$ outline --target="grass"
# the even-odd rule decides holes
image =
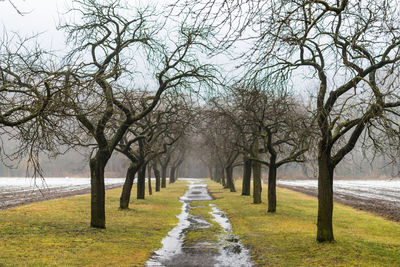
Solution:
[[[213,209],[207,205],[202,205],[205,203],[202,201],[196,201],[191,203],[192,210],[191,208],[190,214],[200,218],[208,222],[210,225],[208,228],[190,229],[186,234],[184,242],[184,246],[187,247],[195,246],[196,244],[205,242],[216,243],[218,240],[218,234],[222,232],[222,229],[220,225],[212,219],[212,215],[210,213]]]
[[[136,188],[132,192],[133,197],[130,210],[123,211],[118,210],[121,188],[106,191],[106,217],[107,229],[93,229],[89,227],[90,215],[90,195],[84,195],[36,203],[7,210],[0,211],[0,266],[143,266],[153,251],[161,247],[160,241],[177,222],[176,215],[180,213],[182,204],[178,201],[178,197],[183,195],[186,190],[186,182],[178,181],[173,185],[150,196],[146,196],[146,200],[136,200]]]
[[[315,240],[316,234],[317,200],[312,197],[286,189],[278,188],[277,194],[278,198],[277,214],[267,214],[266,186],[262,189],[263,203],[258,205],[252,204],[252,197],[240,195],[241,189],[237,182],[237,193],[231,193],[220,185],[208,180],[210,192],[217,198],[214,202],[225,212],[231,221],[234,231],[251,250],[252,256],[255,262],[262,266],[400,266],[400,224],[386,220],[380,217],[339,204],[335,203],[334,212],[334,231],[336,242],[319,244]]]

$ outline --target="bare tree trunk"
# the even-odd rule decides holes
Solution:
[[[220,167],[220,171],[221,183],[224,188],[228,188],[226,187],[225,176],[225,171],[223,167]]]
[[[154,163],[153,167],[153,171],[155,176],[156,182],[156,186],[155,191],[157,192],[161,191],[160,190],[161,185],[160,172],[157,166],[157,163]]]
[[[232,165],[228,165],[230,166],[226,167],[227,181],[227,185],[230,190],[230,192],[236,192],[234,183],[233,178],[233,167]]]
[[[214,172],[215,182],[220,183],[221,183],[221,178],[218,171],[218,167],[216,164],[214,167]]]
[[[149,195],[152,195],[152,190],[151,175],[151,166],[149,162],[147,166],[148,182],[148,187]]]
[[[262,202],[261,197],[261,191],[262,187],[261,180],[261,163],[254,161],[253,163],[252,161],[253,175],[253,202],[254,204],[258,204]]]
[[[90,163],[91,183],[91,227],[98,228],[105,228],[105,193],[104,174],[104,170],[107,163],[111,155],[109,153],[99,150],[96,154],[94,158],[90,159]]]
[[[183,154],[175,166],[174,181],[175,182],[177,181],[180,176],[181,178],[180,174],[181,170],[180,172],[181,168],[179,167],[181,167],[184,160],[184,156],[183,155],[185,154]]]
[[[167,166],[165,165],[161,165],[161,188],[166,188],[166,182]]]
[[[250,194],[251,175],[251,170],[252,164],[251,160],[246,157],[244,157],[243,175],[242,188],[242,195],[246,195],[249,196]]]
[[[145,183],[146,169],[146,165],[144,164],[139,168],[138,173],[137,190],[137,199],[145,199]]]
[[[214,181],[215,181],[215,179],[212,167],[208,165],[209,175],[211,180]]]
[[[135,174],[137,171],[137,169],[135,165],[133,164],[131,164],[128,169],[126,174],[126,178],[124,183],[120,199],[120,209],[128,209],[129,207],[130,197],[133,184],[135,176]]]
[[[169,180],[170,178],[169,182],[170,184],[175,182],[175,176],[176,168],[175,166],[171,166],[170,171],[170,175]]]
[[[253,202],[254,204],[258,204],[262,202],[261,197],[261,191],[262,187],[261,182],[261,164],[258,162],[253,162],[252,166],[253,168]]]
[[[317,231],[317,242],[323,242],[327,241],[330,242],[334,241],[332,221],[333,207],[333,175],[334,167],[330,160],[330,157],[327,152],[320,148],[318,160],[319,173],[318,178],[318,208]]]
[[[181,170],[180,166],[176,166],[175,171],[174,178],[174,182],[175,182],[179,179]]]
[[[272,213],[276,212],[276,175],[277,171],[276,160],[276,156],[271,154],[270,158],[269,167],[268,186],[268,212]]]

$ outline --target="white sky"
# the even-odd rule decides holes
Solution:
[[[64,33],[55,31],[58,23],[58,10],[63,11],[69,1],[63,0],[12,0],[21,12],[27,12],[22,16],[17,12],[7,0],[0,0],[0,26],[1,24],[0,32],[3,37],[4,29],[10,32],[17,32],[24,36],[41,33],[40,44],[46,48],[61,49],[64,47]]]
[[[0,40],[3,38],[4,30],[8,32],[17,32],[23,36],[28,36],[40,33],[39,43],[42,48],[54,51],[59,51],[61,55],[65,54],[65,42],[64,33],[55,29],[59,23],[59,17],[71,4],[72,0],[11,0],[24,15],[22,16],[14,9],[8,0],[0,0]],[[226,64],[224,67],[227,72],[234,71],[233,65],[236,65],[223,56],[219,56],[216,62]],[[164,4],[174,2],[173,0],[143,0],[144,4],[150,2],[156,3],[159,7]],[[296,91],[302,92],[309,87],[308,83],[301,82],[296,84]],[[135,0],[139,4],[142,0]]]
[[[40,43],[42,47],[56,49],[56,50],[64,48],[65,39],[63,32],[57,31],[56,28],[59,23],[59,13],[62,18],[62,13],[66,11],[71,4],[71,0],[0,0],[0,40],[5,28],[9,32],[17,32],[23,36],[27,36],[39,33],[41,33]],[[163,4],[167,2],[172,2],[169,0],[144,0],[145,3],[149,2],[153,2],[159,5]],[[16,11],[10,3],[10,1],[22,12],[25,14],[22,16]]]

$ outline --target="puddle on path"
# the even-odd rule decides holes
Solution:
[[[253,266],[250,256],[250,251],[242,245],[238,237],[233,234],[231,225],[225,214],[214,203],[207,206],[200,206],[192,207],[190,202],[195,201],[205,201],[214,199],[208,193],[207,186],[202,180],[196,179],[187,179],[190,184],[186,194],[179,199],[183,203],[181,214],[177,216],[179,220],[178,224],[174,227],[162,241],[163,247],[154,252],[153,256],[147,261],[146,266],[245,266]],[[216,233],[217,241],[209,240],[195,243],[189,246],[185,244],[185,237],[189,232],[201,229],[209,229],[213,224],[202,217],[191,214],[194,209],[209,209],[211,206],[211,219],[218,224],[221,230]]]

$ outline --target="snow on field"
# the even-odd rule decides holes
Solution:
[[[65,195],[70,195],[75,192],[86,190],[90,188],[90,178],[47,178],[43,179],[1,177],[0,178],[0,209],[19,205],[25,203],[58,197]],[[105,180],[106,188],[115,187],[120,185],[124,182],[124,178],[106,178]]]
[[[341,196],[345,196],[347,195],[360,198],[361,199],[377,199],[392,202],[396,205],[400,207],[400,180],[334,180],[333,189],[335,195]],[[284,185],[288,186],[308,189],[313,190],[317,190],[318,183],[317,180],[280,180],[276,183],[279,185]]]

